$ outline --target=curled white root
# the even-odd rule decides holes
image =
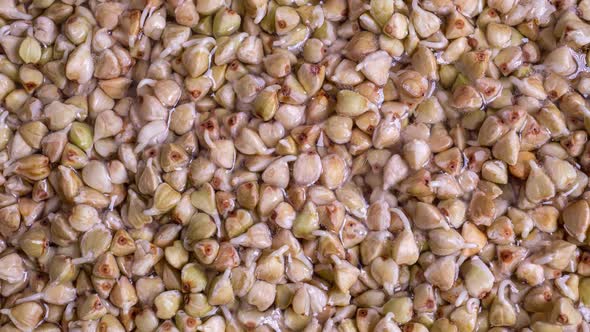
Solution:
[[[409,232],[412,232],[411,228],[411,224],[410,221],[403,211],[399,208],[395,207],[394,208],[390,208],[390,211],[395,213],[401,220],[403,224],[405,230]]]

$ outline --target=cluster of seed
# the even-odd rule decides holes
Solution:
[[[157,331],[454,332],[590,332],[590,195],[588,174],[590,167],[590,71],[590,0],[93,0],[0,0],[0,331]]]

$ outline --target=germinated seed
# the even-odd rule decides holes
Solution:
[[[300,0],[70,1],[36,0],[31,2],[0,0],[0,331],[240,331],[244,330],[307,331],[586,331],[590,329],[590,206],[587,175],[590,165],[589,118],[590,1],[559,1]]]

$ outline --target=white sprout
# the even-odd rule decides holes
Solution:
[[[151,17],[156,9],[158,9],[154,6],[146,6],[143,10],[140,19],[140,27],[143,28],[147,19]]]
[[[403,211],[400,208],[394,207],[389,210],[393,212],[401,219],[405,231],[412,233],[411,225],[410,221]]]
[[[467,290],[463,289],[457,297],[457,298],[454,303],[455,307],[458,307],[462,305],[465,301],[469,299],[469,292],[468,294]]]
[[[546,264],[550,262],[555,258],[555,254],[553,253],[548,253],[544,255],[533,260],[533,263],[537,264],[542,265]]]
[[[507,287],[511,287],[508,289],[513,293],[518,293],[518,289],[517,289],[515,284],[510,280],[506,279],[499,283],[497,294],[498,300],[502,302],[503,303],[510,303],[506,298],[506,291],[505,291]]]
[[[148,86],[153,87],[157,82],[156,80],[147,78],[143,78],[137,85],[136,90],[139,91],[142,87],[147,85]]]
[[[85,264],[94,261],[95,258],[94,255],[90,254],[89,255],[72,259],[72,264],[77,265]]]
[[[112,197],[111,195],[110,202],[108,208],[109,211],[113,211],[117,198],[118,200],[118,195],[113,195]]]
[[[576,302],[577,297],[576,295],[573,291],[570,286],[567,285],[567,281],[569,280],[570,276],[571,275],[565,275],[561,277],[556,279],[555,278],[555,283],[564,295]]]
[[[466,307],[469,313],[476,313],[479,307],[480,303],[479,303],[480,301],[476,298],[470,298],[466,303]]]
[[[203,38],[198,38],[192,39],[187,41],[182,44],[182,47],[185,48],[191,47],[197,45],[200,47],[208,49],[214,46],[216,46],[216,40],[211,37],[205,37]]]
[[[435,41],[421,40],[420,43],[421,45],[427,47],[434,49],[444,49],[448,44],[448,40],[444,39],[439,41]]]

